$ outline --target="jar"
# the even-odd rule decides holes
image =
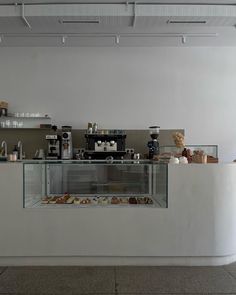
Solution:
[[[97,133],[98,129],[98,124],[97,123],[93,123],[93,125],[92,129],[93,133]]]

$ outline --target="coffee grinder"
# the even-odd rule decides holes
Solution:
[[[51,134],[46,135],[46,139],[48,143],[48,149],[46,157],[46,159],[50,159],[52,160],[57,159],[61,159],[61,136],[57,134],[57,128],[56,126],[52,126],[52,130],[55,131]]]
[[[72,159],[73,157],[72,139],[72,130],[71,132],[72,127],[70,126],[62,126],[62,159]]]
[[[158,139],[159,135],[160,126],[150,126],[149,129],[150,135],[152,139],[153,140],[148,141],[148,143],[147,145],[149,149],[149,159],[153,159],[154,156],[159,154],[159,143],[157,139]]]

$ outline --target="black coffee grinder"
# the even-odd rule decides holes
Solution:
[[[148,141],[148,143],[147,145],[149,149],[149,159],[153,159],[154,156],[159,154],[159,143],[157,139],[158,139],[159,135],[160,126],[150,126],[149,129],[150,135],[152,139],[153,140]]]

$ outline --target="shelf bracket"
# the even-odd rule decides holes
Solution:
[[[26,26],[30,29],[31,29],[31,26],[27,19],[26,20],[25,13],[25,7],[23,2],[21,5],[21,17]]]

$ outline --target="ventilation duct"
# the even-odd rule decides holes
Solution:
[[[141,30],[149,29],[157,26],[176,25],[181,25],[204,26],[208,27],[217,26],[234,26],[236,23],[236,7],[231,5],[175,5],[141,4],[138,3],[134,4],[41,4],[37,4],[0,5],[0,27],[2,33],[18,33],[28,32],[27,29],[31,28],[31,32],[52,33],[78,32],[81,25],[81,31],[85,32],[86,27],[89,33],[92,28],[93,31],[116,30],[137,26]]]
[[[147,34],[148,39],[151,34],[156,34],[165,33],[183,36],[193,33],[202,35],[213,34],[219,35],[223,28],[233,30],[236,23],[236,6],[232,5],[206,5],[190,4],[182,5],[170,4],[166,5],[160,4],[129,3],[119,4],[91,4],[28,4],[9,5],[0,5],[0,35],[5,40],[1,44],[7,43],[7,38],[21,38],[28,36],[31,38],[39,36],[56,36],[55,39],[59,38],[61,43],[68,45],[69,41],[61,42],[61,36],[68,36],[100,36],[99,34],[115,36],[115,44],[121,44],[124,36],[135,36]],[[184,42],[185,44],[185,37],[183,37]]]

